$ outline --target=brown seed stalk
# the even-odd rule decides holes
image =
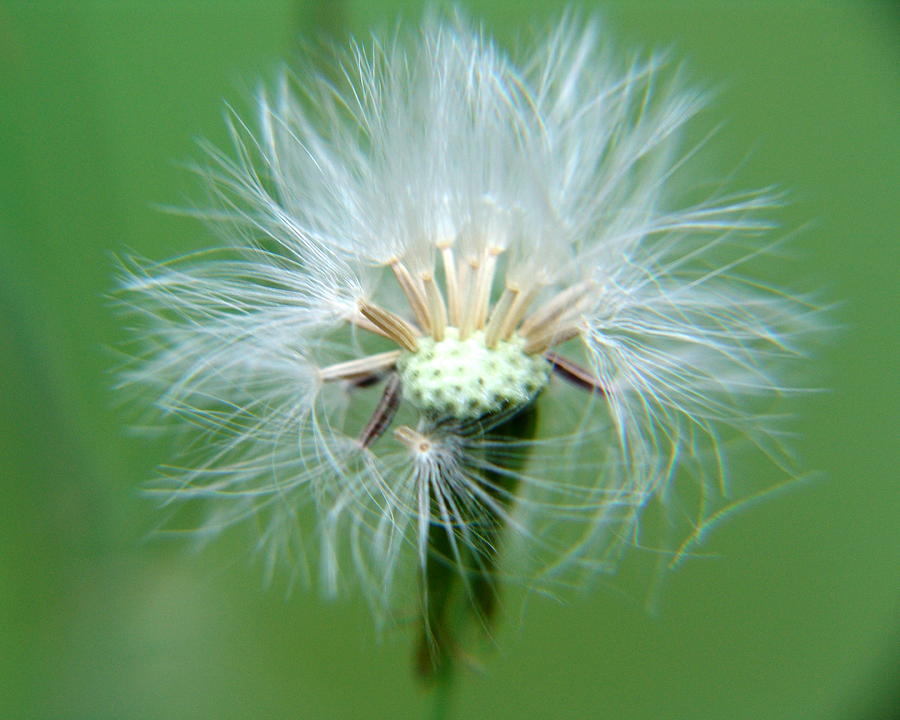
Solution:
[[[607,392],[600,380],[589,371],[565,357],[554,352],[545,352],[544,357],[551,365],[554,372],[564,380],[583,390],[606,396]]]
[[[400,375],[393,373],[387,383],[383,393],[370,419],[358,437],[359,446],[364,449],[369,447],[383,434],[390,424],[399,406],[402,393]]]

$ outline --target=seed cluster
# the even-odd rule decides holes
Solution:
[[[462,420],[475,418],[525,404],[547,383],[551,365],[540,355],[528,355],[524,349],[524,341],[517,336],[498,343],[495,348],[487,348],[483,331],[477,330],[461,341],[457,327],[448,326],[441,342],[429,337],[420,338],[418,350],[404,354],[397,362],[397,369],[402,379],[404,397],[423,412],[436,417],[447,416]]]

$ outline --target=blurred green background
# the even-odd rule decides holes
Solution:
[[[112,253],[128,248],[157,259],[210,243],[209,232],[191,219],[161,213],[156,206],[200,196],[195,179],[178,164],[198,158],[197,137],[224,144],[223,98],[242,108],[259,78],[269,78],[300,37],[359,35],[422,11],[414,0],[297,1],[7,0],[0,2],[0,563],[0,719],[401,718],[421,716],[426,698],[409,675],[409,635],[402,627],[379,642],[359,598],[328,605],[311,592],[263,588],[260,569],[242,544],[225,542],[195,556],[181,543],[149,539],[159,514],[135,489],[173,449],[129,434],[113,393],[113,351],[128,334],[104,297],[114,287]],[[737,188],[777,184],[792,191],[792,204],[779,217],[789,229],[806,226],[794,242],[798,263],[771,269],[842,303],[831,315],[839,327],[809,366],[812,381],[830,390],[800,399],[797,444],[805,467],[822,471],[815,481],[731,519],[702,548],[718,557],[692,560],[666,581],[658,614],[648,614],[640,596],[602,587],[563,606],[537,597],[502,625],[498,650],[462,683],[455,713],[459,718],[813,719],[888,718],[897,695],[900,556],[897,429],[897,239],[900,174],[900,14],[888,4],[820,2],[695,2],[606,2],[600,6],[620,47],[670,47],[688,62],[689,76],[720,91],[706,118],[726,125],[713,144],[723,168],[739,166]],[[463,4],[505,43],[559,12],[562,3],[487,0]]]

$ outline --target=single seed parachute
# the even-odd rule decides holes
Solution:
[[[307,74],[299,81],[285,71],[275,91],[259,93],[256,124],[232,121],[233,152],[210,148],[205,175],[219,204],[209,215],[225,241],[222,247],[160,264],[131,260],[123,283],[126,301],[141,318],[140,351],[125,373],[125,384],[153,390],[156,407],[185,419],[191,433],[182,462],[167,471],[166,496],[202,507],[206,514],[197,532],[204,537],[251,519],[268,565],[320,583],[329,594],[356,583],[381,619],[408,611],[413,593],[419,598],[421,633],[418,662],[424,675],[437,674],[454,653],[454,605],[464,605],[488,628],[502,582],[555,592],[616,567],[627,546],[653,544],[674,562],[721,510],[760,490],[727,471],[726,444],[758,449],[775,462],[774,484],[783,464],[773,401],[787,392],[779,378],[812,314],[804,304],[760,283],[752,265],[771,245],[758,212],[772,203],[763,193],[723,194],[718,190],[680,206],[679,175],[694,150],[679,145],[679,132],[703,105],[703,95],[683,87],[657,56],[624,64],[612,59],[598,23],[569,16],[516,63],[463,20],[429,19],[418,34],[355,47],[340,61],[342,82]],[[640,523],[642,510],[657,501],[669,520],[650,543]]]

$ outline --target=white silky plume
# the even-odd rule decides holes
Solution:
[[[567,18],[517,64],[465,21],[430,20],[416,36],[356,46],[334,76],[284,75],[273,92],[260,93],[255,123],[232,122],[234,150],[212,150],[206,176],[220,204],[214,214],[227,246],[164,263],[128,262],[125,298],[140,319],[142,349],[124,382],[153,390],[158,408],[188,420],[187,454],[167,471],[166,497],[198,504],[207,512],[196,532],[205,537],[246,520],[270,566],[318,580],[330,594],[355,579],[381,618],[426,561],[429,527],[447,527],[456,553],[478,544],[478,528],[468,525],[472,507],[489,506],[507,526],[496,571],[503,579],[552,592],[601,572],[613,572],[625,547],[651,544],[673,563],[727,510],[763,489],[726,471],[725,446],[755,447],[774,460],[773,484],[785,475],[773,400],[787,392],[779,378],[810,315],[805,305],[752,280],[751,263],[771,245],[756,214],[770,203],[763,194],[718,195],[685,209],[671,206],[685,158],[693,151],[678,144],[681,129],[703,105],[703,95],[682,87],[657,57],[622,65],[611,57],[599,23]],[[392,432],[380,427],[364,443],[360,434],[382,393],[378,375],[397,371],[396,357],[415,355],[422,335],[439,340],[451,325],[461,337],[514,338],[533,358],[566,356],[596,383],[586,391],[557,372],[535,398],[541,421],[534,439],[506,438],[487,430],[516,409],[497,407],[496,419],[439,416],[400,398]],[[640,513],[655,500],[666,514],[652,542],[641,533]],[[484,474],[515,480],[515,493],[491,486]]]

